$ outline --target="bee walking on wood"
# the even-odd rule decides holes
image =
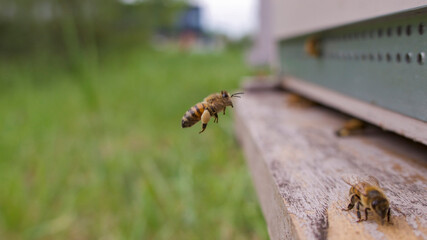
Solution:
[[[202,133],[205,129],[209,121],[212,116],[215,118],[214,122],[218,123],[218,117],[217,113],[222,111],[225,116],[226,107],[229,106],[233,107],[233,104],[231,98],[235,97],[240,98],[239,94],[244,94],[241,92],[235,93],[231,95],[226,91],[222,90],[221,93],[215,93],[210,95],[203,100],[203,102],[198,103],[189,109],[184,115],[182,119],[182,128],[185,128],[193,126],[196,123],[201,120],[202,122],[202,130],[198,133]]]
[[[338,137],[344,137],[363,131],[366,127],[366,123],[358,119],[353,118],[345,122],[343,127],[337,130],[335,133]]]
[[[351,199],[347,209],[341,209],[347,211],[351,210],[356,204],[357,215],[358,219],[357,222],[366,221],[368,218],[368,210],[371,210],[381,218],[381,223],[384,224],[384,220],[387,216],[387,222],[391,223],[390,222],[390,208],[388,199],[379,185],[378,180],[374,177],[370,176],[363,180],[358,178],[353,181],[343,178],[344,182],[345,182],[351,186],[349,193]],[[364,208],[365,215],[365,219],[361,219],[360,207]]]

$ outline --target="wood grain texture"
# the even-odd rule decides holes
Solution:
[[[244,149],[264,215],[266,219],[271,239],[427,239],[427,150],[425,146],[408,141],[393,134],[384,132],[379,129],[366,135],[343,138],[337,138],[333,132],[345,122],[345,116],[321,106],[306,108],[289,107],[286,101],[287,94],[279,91],[268,90],[254,92],[248,91],[242,99],[235,104],[235,126],[238,137]],[[348,204],[348,194],[349,186],[342,181],[341,176],[351,175],[372,175],[378,178],[391,203],[393,225],[381,225],[380,221],[371,213],[367,222],[356,223],[356,211],[344,212],[340,210]]]

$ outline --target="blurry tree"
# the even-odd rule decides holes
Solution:
[[[56,0],[0,0],[0,57],[9,57],[13,55],[31,56],[34,60],[39,62],[44,60],[51,61],[51,56],[60,57],[67,64],[74,75],[73,79],[79,87],[87,103],[93,109],[98,107],[96,93],[91,81],[96,78],[99,50],[106,46],[123,47],[143,44],[150,40],[151,35],[156,29],[172,27],[176,18],[175,14],[185,5],[184,0]],[[35,80],[45,78],[34,76]]]
[[[151,34],[156,28],[172,26],[177,11],[184,5],[184,1],[168,0],[121,0],[16,0],[0,0],[0,52],[7,53],[27,52],[39,49],[69,52],[73,52],[82,47],[111,43],[116,41],[133,39],[140,42],[147,41]]]

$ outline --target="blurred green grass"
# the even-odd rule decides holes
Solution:
[[[104,52],[93,58],[82,58],[80,64],[83,70],[77,74],[59,61],[45,56],[41,59],[3,59],[0,63],[0,193],[0,239],[268,239],[265,225],[242,154],[233,134],[231,109],[219,119],[219,124],[210,123],[204,134],[198,134],[200,123],[189,129],[182,129],[180,125],[182,115],[193,105],[212,92],[237,89],[242,76],[250,72],[243,62],[243,52],[237,49],[216,54],[192,54],[175,51],[166,52],[142,47],[138,49]]]

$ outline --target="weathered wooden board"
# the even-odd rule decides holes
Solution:
[[[427,148],[396,135],[374,128],[366,134],[342,138],[336,137],[333,132],[344,123],[347,117],[339,113],[321,106],[302,108],[288,106],[286,93],[274,90],[247,91],[243,98],[235,103],[235,125],[238,137],[243,147],[267,224],[272,239],[421,239],[427,239]],[[347,175],[372,175],[379,179],[391,203],[393,225],[381,225],[380,221],[371,213],[367,222],[356,223],[356,211],[344,212],[340,209],[348,204],[348,194],[349,186],[340,179]]]
[[[315,84],[296,78],[290,76],[283,79],[282,83],[285,88],[290,89],[303,95],[309,98],[350,114],[388,130],[392,131],[427,145],[427,122],[412,118],[402,114],[382,108],[373,104],[369,103],[353,98],[347,96],[337,92]]]

